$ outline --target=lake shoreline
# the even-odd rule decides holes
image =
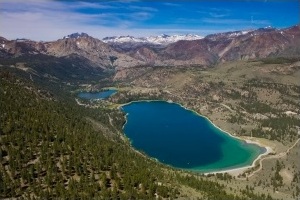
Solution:
[[[230,175],[237,176],[245,172],[245,171],[255,167],[257,162],[264,156],[268,155],[268,154],[273,152],[273,150],[271,147],[263,145],[263,144],[258,141],[255,141],[253,140],[258,138],[248,139],[250,138],[246,139],[239,136],[234,135],[224,130],[223,130],[212,122],[209,118],[205,116],[200,114],[195,111],[185,107],[182,105],[178,103],[174,103],[180,105],[181,107],[194,113],[199,116],[203,117],[207,120],[216,128],[222,132],[225,133],[231,137],[243,141],[247,144],[255,144],[261,148],[262,148],[266,149],[264,153],[260,153],[258,157],[253,161],[251,165],[244,166],[242,167],[232,168],[221,170],[223,169],[219,170],[210,172],[204,172],[205,175],[211,174],[224,173],[229,173]]]
[[[261,154],[253,161],[251,165],[246,166],[242,167],[232,168],[216,171],[210,172],[206,172],[204,173],[205,175],[221,173],[227,173],[233,176],[237,176],[245,172],[245,171],[255,167],[257,162],[262,159],[262,157],[267,155],[274,151],[269,147],[263,147],[267,150],[262,154]],[[258,143],[251,142],[253,141],[248,141],[248,143],[252,143],[256,144]]]
[[[247,144],[254,144],[261,148],[265,150],[264,152],[259,154],[257,158],[253,160],[253,162],[249,165],[244,166],[235,168],[231,168],[222,170],[222,169],[214,171],[208,172],[202,172],[199,170],[195,170],[191,169],[179,168],[174,167],[174,168],[182,170],[193,171],[191,172],[201,173],[206,175],[210,174],[223,173],[228,173],[234,176],[237,176],[245,172],[245,171],[255,167],[257,162],[264,156],[268,155],[270,153],[274,150],[270,147],[262,144],[261,142],[257,141],[259,138],[250,138],[245,139],[245,138],[234,135],[228,132],[223,130],[212,122],[209,118],[205,116],[200,114],[195,111],[185,107],[182,104],[171,101],[161,100],[136,100],[138,101],[133,101],[126,103],[118,105],[118,107],[117,108],[122,110],[122,107],[128,105],[132,103],[145,102],[156,102],[154,101],[164,102],[177,105],[188,111],[189,111],[199,116],[204,118],[208,121],[216,128],[223,133],[227,134],[228,135],[233,138],[237,139],[246,143]],[[127,118],[128,112],[125,116],[125,118],[126,122],[124,123],[123,127],[123,129],[127,122]],[[171,165],[165,164],[169,167]]]

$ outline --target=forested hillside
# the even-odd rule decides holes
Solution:
[[[0,78],[1,85],[0,92],[0,108],[1,112],[0,137],[0,198],[66,198],[88,199],[92,198],[109,199],[142,199],[187,197],[191,195],[188,191],[192,190],[203,199],[265,199],[271,199],[271,196],[253,194],[253,191],[247,189],[232,193],[227,193],[225,185],[215,182],[202,175],[199,176],[181,172],[162,165],[138,153],[131,148],[128,142],[121,139],[120,132],[125,118],[119,110],[85,108],[68,101],[63,101],[54,94],[40,88],[10,72],[0,72]],[[113,125],[109,119],[113,120]]]
[[[85,118],[99,116],[94,120],[106,125],[105,111],[97,110],[96,114],[91,111],[63,102],[58,102],[44,94],[33,86],[27,84],[8,73],[1,73],[0,103],[1,109],[1,134],[0,141],[1,145],[0,154],[1,163],[0,168],[0,197],[34,197],[55,198],[59,197],[66,198],[87,198],[96,197],[105,198],[109,197],[114,198],[153,198],[156,192],[158,196],[167,197],[175,197],[177,192],[172,187],[161,184],[166,180],[165,176],[154,162],[144,158],[133,151],[124,143],[110,140],[100,129],[95,130]]]

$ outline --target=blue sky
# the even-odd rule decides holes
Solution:
[[[103,0],[81,1],[67,0],[63,1],[53,0],[0,0],[0,35],[9,39],[22,38],[26,38],[36,40],[55,40],[71,33],[76,32],[85,32],[97,38],[102,38],[107,36],[130,35],[137,37],[164,34],[185,34],[190,33],[204,36],[208,34],[227,31],[252,29],[269,26],[280,28],[288,27],[294,25],[299,24],[300,10],[299,0],[235,0],[221,1],[213,0],[167,1],[115,0]]]

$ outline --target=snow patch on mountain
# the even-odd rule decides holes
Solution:
[[[76,38],[84,37],[88,37],[90,36],[86,33],[82,33],[84,32],[80,33],[73,33],[69,35],[63,37],[63,39],[73,38],[77,39]]]
[[[180,40],[196,40],[201,39],[204,37],[197,35],[190,34],[184,35],[171,35],[162,34],[164,35],[146,37],[142,37],[136,38],[132,36],[124,36],[106,37],[101,40],[106,43],[146,43],[160,45],[165,45],[176,42]]]

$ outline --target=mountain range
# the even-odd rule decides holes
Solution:
[[[85,33],[75,33],[54,41],[40,42],[24,39],[8,40],[0,36],[0,59],[6,59],[20,57],[28,55],[35,56],[48,56],[59,59],[68,59],[72,63],[72,59],[80,60],[84,63],[85,68],[90,67],[101,70],[121,70],[128,67],[145,66],[211,66],[220,62],[236,60],[242,60],[257,59],[271,57],[299,57],[300,53],[300,26],[296,25],[288,28],[281,29],[277,29],[270,27],[262,28],[255,30],[227,32],[208,35],[205,38],[197,35],[177,35],[173,36],[163,35],[155,37],[141,38],[136,38],[129,36],[111,37],[107,37],[102,40],[92,37]],[[72,64],[74,66],[79,62]]]
[[[116,43],[144,43],[160,45],[166,45],[182,40],[196,40],[201,39],[204,37],[197,35],[190,34],[182,35],[169,35],[163,34],[158,36],[142,37],[137,38],[132,36],[122,36],[106,37],[102,39],[103,42],[111,44]]]

